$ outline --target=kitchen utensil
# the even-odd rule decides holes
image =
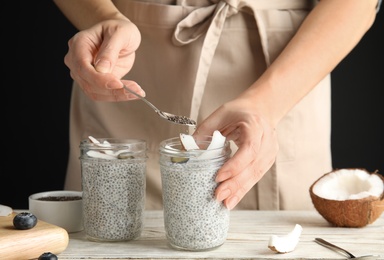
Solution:
[[[197,123],[193,120],[185,116],[173,115],[175,114],[168,113],[160,110],[150,102],[147,99],[131,90],[126,86],[123,84],[124,89],[133,94],[139,98],[143,101],[149,106],[161,117],[173,123],[178,124],[186,125],[191,126],[195,126],[196,124]]]
[[[340,253],[344,255],[349,259],[367,259],[365,260],[371,259],[375,259],[379,256],[369,255],[361,256],[357,257],[348,251],[329,242],[321,238],[315,238],[315,242],[316,242],[321,245],[335,251]]]
[[[65,229],[38,219],[37,225],[28,230],[18,230],[13,227],[13,219],[17,213],[14,212],[8,216],[4,216],[0,217],[0,259],[14,260],[27,259],[37,259],[42,253],[47,252],[58,254],[62,252],[67,248],[69,241],[69,237],[67,232]]]

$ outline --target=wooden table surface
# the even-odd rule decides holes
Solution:
[[[329,224],[315,211],[231,211],[230,227],[227,240],[221,247],[210,251],[200,252],[179,251],[172,248],[168,245],[165,236],[162,211],[145,211],[145,226],[141,236],[138,240],[123,242],[93,242],[86,239],[83,232],[71,233],[68,247],[58,256],[60,260],[69,259],[73,260],[88,259],[345,259],[346,257],[314,242],[315,237],[319,237],[346,249],[356,256],[371,254],[378,255],[377,259],[384,259],[384,214],[373,223],[362,228],[344,228],[334,227]],[[294,251],[283,254],[274,252],[268,248],[268,242],[271,235],[285,235],[294,228],[295,224],[300,224],[303,228],[300,240]]]

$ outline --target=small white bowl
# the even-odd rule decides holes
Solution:
[[[74,200],[73,197],[82,197],[82,192],[78,191],[71,191],[61,190],[59,191],[49,191],[37,193],[33,194],[29,196],[29,211],[36,216],[38,220],[41,220],[54,225],[64,228],[68,233],[77,232],[83,230],[82,211],[82,199],[78,199]],[[47,198],[58,198],[54,200],[47,200]],[[70,198],[65,200],[62,198]]]

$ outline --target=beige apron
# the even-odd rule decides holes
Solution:
[[[263,0],[189,1],[185,0],[175,1],[141,1],[113,0],[117,7],[138,26],[142,35],[142,42],[137,52],[135,64],[125,78],[137,81],[146,92],[147,98],[164,111],[182,115],[189,115],[199,123],[223,103],[233,99],[253,83],[281,51],[293,35],[313,5],[312,1],[300,0]],[[330,78],[328,75],[317,87],[289,112],[277,127],[280,149],[275,163],[261,181],[250,190],[235,209],[258,209],[267,210],[290,209],[313,209],[308,190],[310,185],[321,175],[331,170],[330,133]],[[94,102],[86,97],[74,82],[71,105],[70,138],[70,154],[65,189],[81,190],[81,180],[79,156],[79,142],[89,135],[96,137],[142,138],[148,141],[148,154],[146,209],[162,209],[161,181],[158,163],[158,144],[165,139],[178,136],[182,132],[192,132],[187,127],[171,124],[160,118],[141,101],[112,103],[104,102]]]

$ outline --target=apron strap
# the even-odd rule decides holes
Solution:
[[[205,38],[203,44],[197,70],[192,99],[190,117],[193,119],[197,119],[199,110],[204,92],[206,82],[215,51],[218,44],[223,27],[227,16],[237,13],[237,10],[233,8],[224,2],[219,2],[219,3],[197,9],[191,12],[186,18],[179,22],[175,30],[173,39],[173,43],[178,46],[188,44],[196,40],[201,36],[205,34]]]

